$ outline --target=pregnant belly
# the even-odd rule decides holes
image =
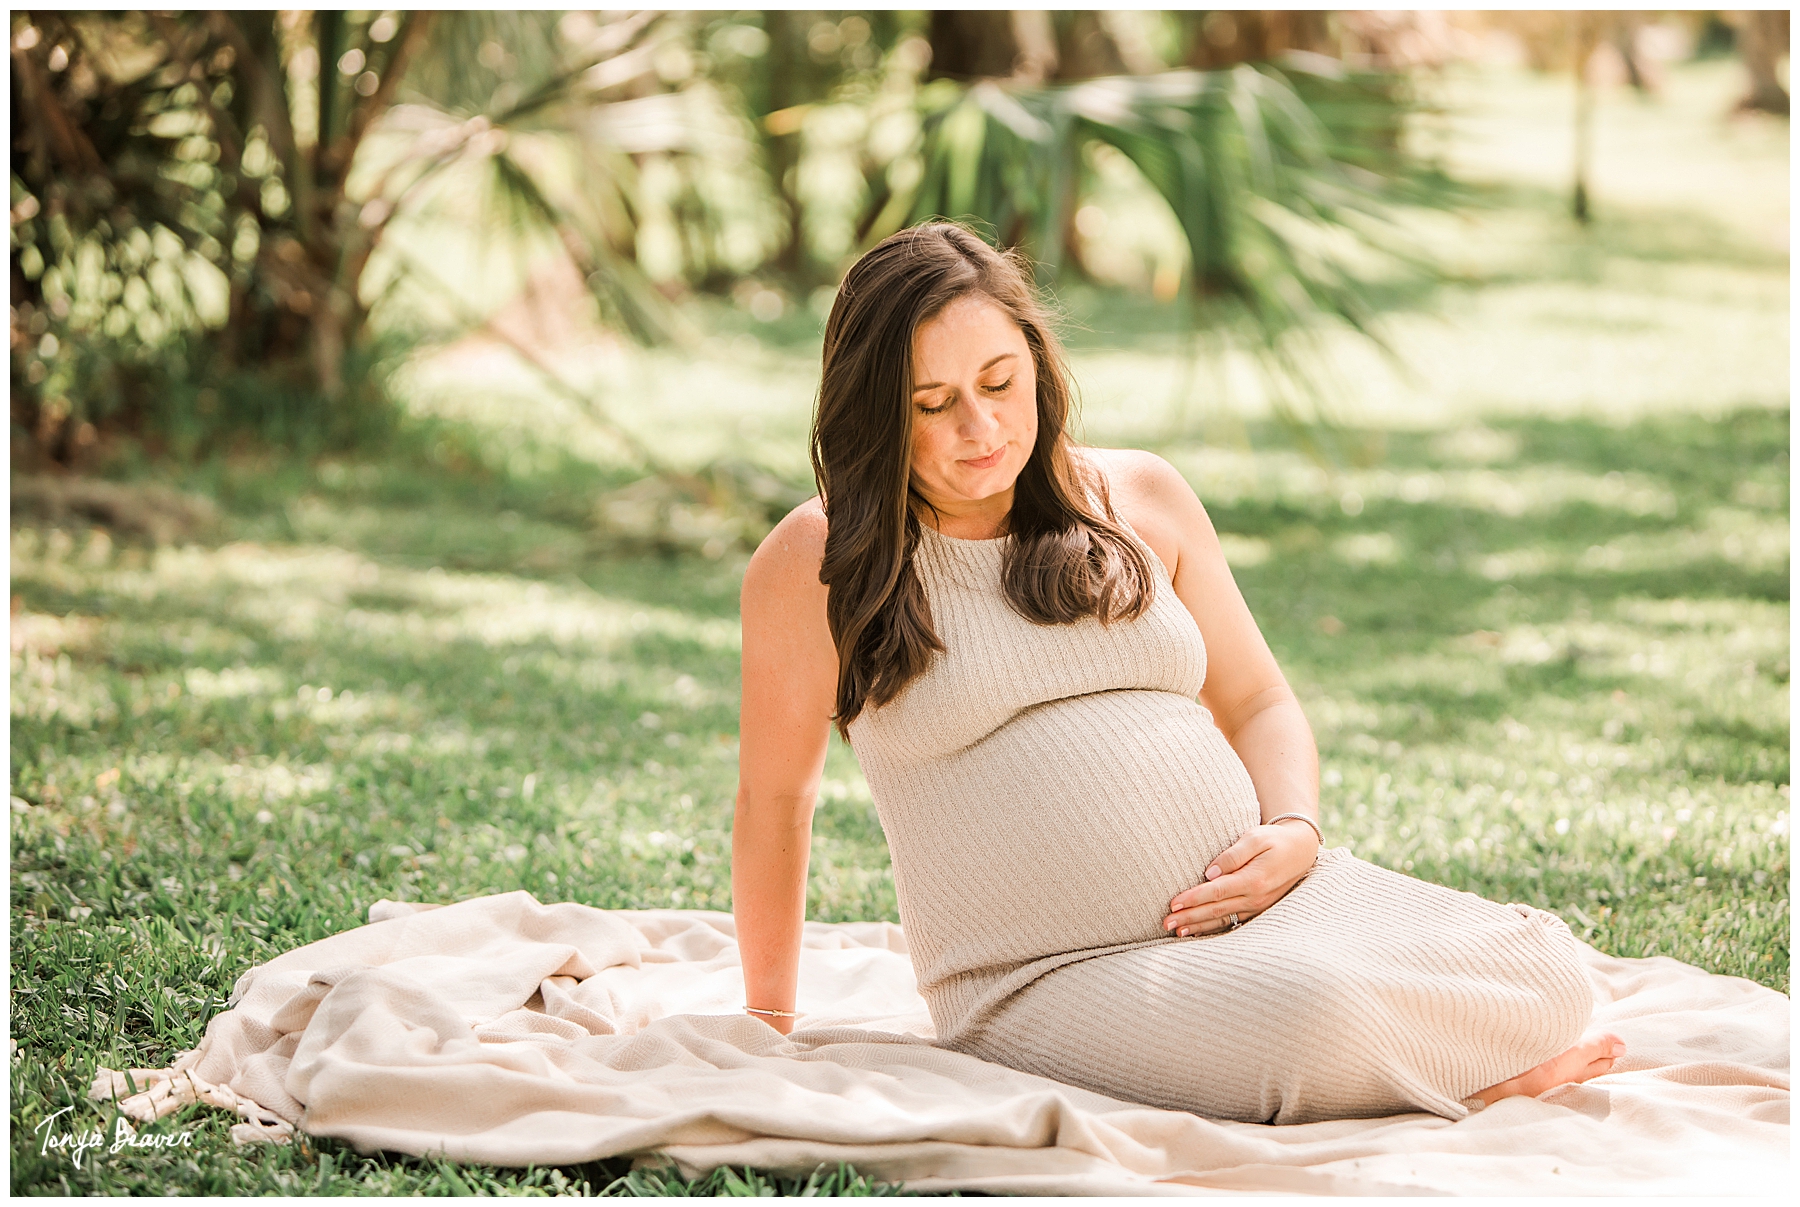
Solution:
[[[902,915],[923,987],[959,973],[1002,967],[1064,952],[1158,938],[1171,896],[1200,882],[1211,859],[1261,818],[1248,774],[1203,707],[1187,697],[1157,691],[1112,691],[1060,700],[1025,710],[981,741],[949,758],[869,777],[887,831]]]

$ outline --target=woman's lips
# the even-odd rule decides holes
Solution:
[[[998,464],[1005,451],[1004,445],[985,456],[975,459],[963,459],[962,464],[971,468],[978,469],[990,468]]]

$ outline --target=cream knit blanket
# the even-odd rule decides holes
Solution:
[[[839,1161],[919,1190],[1103,1194],[1182,1193],[1772,1194],[1788,1183],[1788,998],[1743,979],[1712,975],[1668,958],[1621,959],[1584,949],[1596,999],[1595,1023],[1620,1033],[1632,1050],[1613,1074],[1534,1099],[1508,1099],[1457,1122],[1422,1114],[1280,1127],[1222,1122],[1120,1102],[934,1047],[900,928],[888,923],[807,924],[800,982],[801,1029],[788,1039],[741,1013],[742,985],[731,916],[710,911],[606,911],[571,903],[543,905],[522,890],[441,907],[377,902],[366,925],[286,953],[239,978],[230,1009],[211,1020],[201,1046],[164,1070],[134,1070],[135,1095],[120,1072],[100,1069],[93,1095],[120,1098],[125,1113],[147,1120],[197,1100],[238,1112],[237,1139],[285,1139],[297,1127],[358,1146],[502,1165],[573,1163],[623,1154],[676,1163],[690,1176],[726,1164],[804,1171]]]

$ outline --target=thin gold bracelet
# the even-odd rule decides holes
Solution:
[[[1268,820],[1262,824],[1274,824],[1283,820],[1296,819],[1303,821],[1314,830],[1322,847],[1323,837],[1322,831],[1317,822],[1303,813],[1291,812],[1278,815]]]
[[[758,1008],[746,1006],[744,1011],[757,1015],[787,1018],[798,1018],[798,1013],[791,1011]]]

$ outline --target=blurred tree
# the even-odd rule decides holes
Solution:
[[[1588,187],[1593,141],[1593,89],[1588,66],[1600,40],[1601,22],[1592,13],[1572,12],[1569,17],[1571,27],[1572,63],[1576,95],[1574,175],[1571,202],[1571,213],[1578,222],[1585,224],[1591,220],[1589,191]]]
[[[1691,14],[1690,23],[1694,30],[1693,56],[1697,59],[1707,59],[1727,57],[1736,52],[1737,33],[1717,10]]]
[[[1146,22],[1162,23],[1164,14],[1076,10],[934,10],[929,14],[928,35],[931,52],[931,79],[949,79],[967,82],[984,78],[1005,78],[1018,85],[1036,82],[1067,82],[1125,73],[1148,74],[1172,65],[1158,54]]]
[[[766,101],[756,116],[761,119],[769,171],[785,205],[787,224],[786,236],[774,262],[778,270],[796,279],[807,276],[804,252],[803,207],[798,197],[797,172],[801,148],[799,136],[805,107],[824,98],[844,73],[844,64],[830,52],[830,37],[822,27],[829,26],[836,35],[836,24],[820,11],[794,10],[768,10],[763,16],[769,32],[766,76],[759,83]]]
[[[1366,300],[1341,250],[1346,241],[1398,246],[1381,207],[1411,175],[1398,135],[1410,102],[1398,75],[1349,69],[1325,56],[1345,37],[1376,48],[1387,30],[1316,12],[882,11],[771,10],[707,13],[357,12],[14,15],[13,356],[15,429],[65,461],[97,420],[188,409],[198,429],[228,400],[211,385],[238,369],[287,380],[293,410],[354,420],[381,411],[365,372],[345,360],[370,355],[371,315],[410,277],[430,284],[411,295],[479,322],[394,231],[424,220],[519,231],[521,255],[559,247],[611,323],[649,341],[682,329],[666,297],[771,273],[794,294],[832,284],[850,255],[904,223],[936,214],[973,218],[1055,271],[1079,261],[1075,221],[1103,151],[1164,199],[1184,236],[1196,324],[1246,323],[1270,349],[1318,319],[1335,316],[1368,331]],[[278,410],[261,387],[238,392],[258,414]],[[1171,297],[1183,274],[1157,269],[1156,290]]]
[[[226,365],[307,359],[317,386],[333,397],[343,389],[343,358],[367,314],[355,287],[388,213],[352,203],[346,191],[352,163],[375,121],[392,105],[399,82],[431,30],[431,14],[349,24],[341,13],[317,14],[309,38],[292,15],[98,12],[19,15],[13,21],[13,324],[42,325],[45,309],[69,337],[90,332],[142,348],[168,344],[200,326],[216,328],[215,350]],[[35,388],[50,374],[41,361],[24,366],[25,391],[15,390],[15,421],[48,438],[59,452],[60,420],[74,409],[66,392],[43,398]],[[222,307],[202,299],[209,287],[226,295]]]
[[[1731,14],[1737,31],[1737,46],[1750,80],[1750,87],[1739,107],[1787,116],[1790,109],[1790,95],[1781,82],[1778,68],[1781,59],[1788,54],[1790,37],[1790,12],[1786,10],[1750,10]]]
[[[784,233],[768,265],[798,291],[835,281],[837,258],[815,255],[816,232],[808,232],[812,217],[801,166],[806,154],[808,121],[844,98],[868,98],[880,85],[895,47],[910,32],[915,15],[888,11],[802,10],[769,10],[723,16],[700,30],[696,42],[709,46],[746,43],[742,30],[758,29],[763,34],[757,54],[739,56],[740,66],[726,76],[759,132],[770,182],[778,199]]]
[[[1051,16],[1041,11],[960,9],[931,11],[929,25],[931,78],[964,81],[986,78],[1009,78],[1023,83],[1044,81],[1057,69],[1057,55]]]
[[[349,416],[380,406],[363,374],[346,374],[345,356],[366,351],[371,259],[397,217],[431,201],[443,177],[474,171],[489,174],[485,220],[521,224],[554,237],[617,321],[646,339],[667,331],[673,316],[636,267],[636,160],[657,155],[731,157],[732,121],[710,89],[673,87],[693,74],[667,59],[662,17],[652,13],[570,22],[542,13],[314,12],[148,13],[122,12],[14,14],[12,249],[13,428],[53,458],[67,460],[103,417],[137,424],[175,405],[179,382],[198,411],[217,410],[219,393],[203,385],[243,368],[286,378],[317,410]]]
[[[1102,14],[1092,10],[1059,11],[1051,16],[1056,37],[1056,72],[1054,78],[1061,82],[1127,73],[1128,69],[1112,34],[1101,19]]]
[[[1617,10],[1580,10],[1567,12],[1535,11],[1500,11],[1484,13],[1477,18],[1481,24],[1510,33],[1517,39],[1531,68],[1537,72],[1591,70],[1595,53],[1603,44],[1616,54],[1628,84],[1642,92],[1655,91],[1655,66],[1639,45],[1639,35],[1651,14],[1639,11]]]
[[[1200,69],[1215,69],[1253,61],[1270,61],[1295,50],[1336,57],[1340,47],[1330,28],[1331,14],[1317,10],[1185,10],[1177,15],[1185,44],[1184,65]]]

